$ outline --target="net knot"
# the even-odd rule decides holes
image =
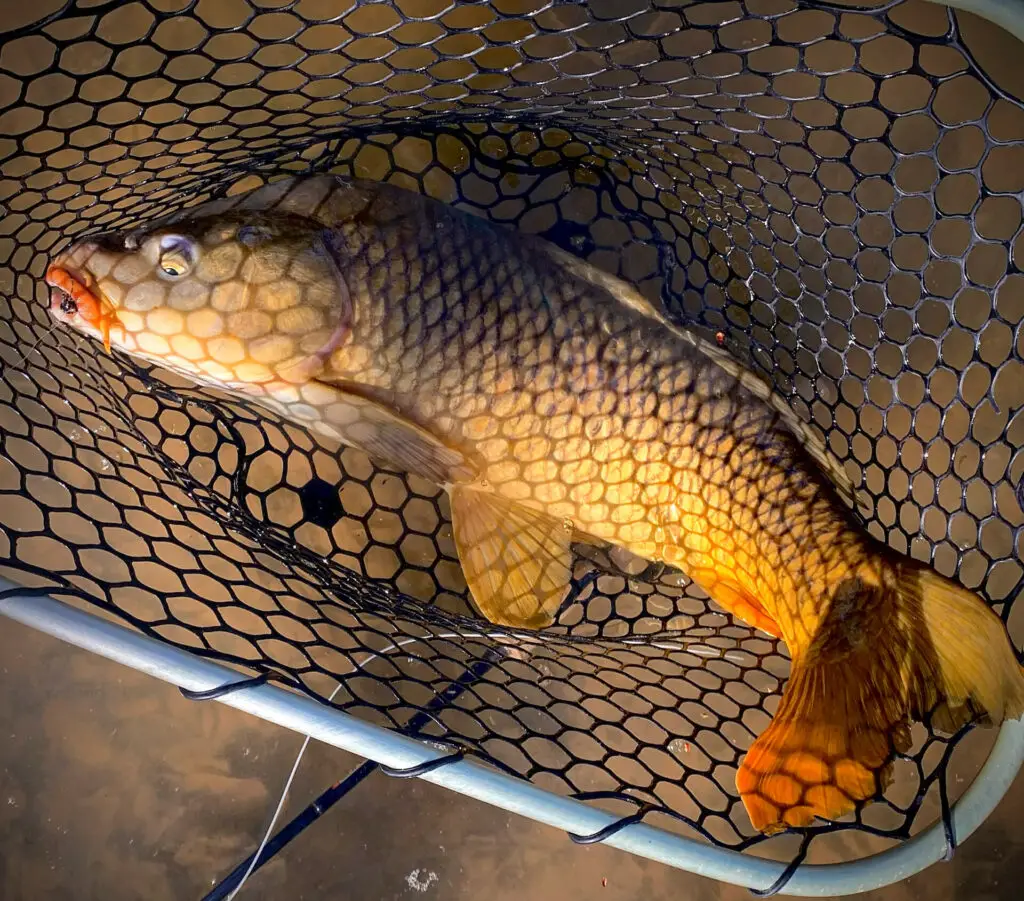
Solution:
[[[179,686],[179,691],[186,699],[194,701],[202,701],[215,700],[239,691],[264,685],[270,680],[271,674],[263,673],[257,676],[229,683],[206,690],[190,690]]]

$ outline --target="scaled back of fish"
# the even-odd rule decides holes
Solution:
[[[918,562],[898,556],[868,534],[843,501],[851,488],[845,476],[767,385],[716,347],[668,323],[636,290],[536,238],[526,237],[396,187],[315,176],[279,182],[242,197],[196,208],[176,222],[84,240],[59,255],[51,271],[70,278],[97,301],[83,312],[56,286],[50,303],[56,316],[89,335],[106,331],[119,349],[221,388],[244,393],[285,417],[443,485],[450,494],[455,542],[475,606],[491,622],[530,629],[549,625],[568,592],[572,541],[606,542],[679,567],[736,617],[787,642],[793,670],[776,714],[744,758],[736,783],[755,828],[768,832],[841,816],[884,788],[894,751],[906,748],[910,722],[931,712],[950,729],[976,715],[995,723],[1024,714],[1024,677],[1002,623],[979,598]]]

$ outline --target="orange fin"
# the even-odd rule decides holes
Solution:
[[[719,582],[709,593],[715,602],[746,623],[777,638],[782,637],[781,629],[760,601],[750,593],[741,588]]]
[[[711,568],[690,565],[685,568],[690,578],[705,591],[712,600],[727,611],[747,624],[777,638],[782,638],[782,632],[776,621],[770,614],[762,602],[750,591],[739,583],[733,576]]]
[[[884,565],[881,584],[871,584],[856,577],[843,581],[828,601],[829,607],[810,647],[794,657],[790,678],[775,717],[748,752],[737,776],[737,786],[755,829],[767,833],[809,825],[815,817],[833,820],[853,810],[857,803],[870,799],[886,787],[893,750],[905,750],[909,723],[934,709],[941,713],[941,724],[953,725],[976,713],[994,724],[1024,715],[1024,672],[1017,661],[1001,621],[979,598],[919,564],[908,561]]]
[[[832,667],[809,665],[795,661],[777,714],[747,754],[737,776],[737,786],[754,828],[769,834],[788,828],[808,826],[816,816],[832,821],[853,809],[856,803],[871,798],[884,786],[884,767],[890,756],[889,734],[896,724],[885,698],[875,694],[870,683],[859,678],[870,674],[849,675]]]

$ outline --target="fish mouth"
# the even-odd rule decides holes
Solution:
[[[78,307],[76,302],[73,297],[58,286],[51,285],[49,297],[49,310],[52,315],[63,321],[67,321],[74,317],[78,312]]]
[[[47,271],[44,281],[50,287],[49,302],[49,309],[52,314],[59,314],[69,320],[80,312],[76,295],[81,297],[84,292],[92,293],[87,286],[89,280],[75,269],[62,262],[58,262]]]
[[[90,274],[68,265],[66,258],[59,258],[47,269],[44,280],[50,288],[49,311],[54,318],[63,323],[74,323],[76,327],[87,326],[97,331],[102,339],[105,351],[111,353],[110,333],[113,327],[124,329],[118,318],[116,310],[99,290]]]

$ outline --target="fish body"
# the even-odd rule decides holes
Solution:
[[[737,783],[755,828],[768,832],[839,816],[878,792],[911,721],[938,707],[952,725],[979,713],[995,722],[1024,713],[1024,677],[1001,623],[980,599],[919,563],[897,556],[865,532],[842,499],[851,492],[844,474],[761,379],[743,370],[719,348],[671,324],[631,287],[536,238],[523,236],[395,187],[316,176],[283,181],[230,201],[218,201],[142,231],[86,238],[57,257],[52,270],[88,287],[105,317],[101,325],[67,308],[67,282],[54,283],[53,315],[134,355],[217,387],[244,394],[295,422],[443,485],[451,497],[454,537],[474,603],[491,622],[536,629],[551,623],[567,593],[573,540],[608,543],[680,568],[740,619],[785,640],[794,661],[778,714],[746,755]]]

